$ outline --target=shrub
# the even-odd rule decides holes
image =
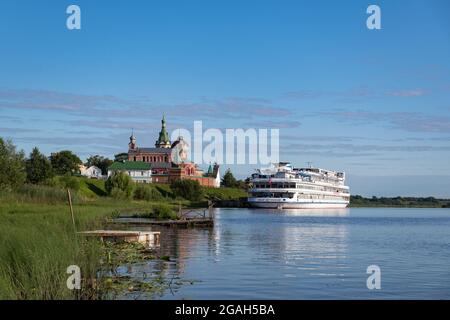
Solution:
[[[66,175],[59,177],[58,182],[59,186],[65,189],[70,189],[74,191],[79,191],[80,187],[80,182],[76,177],[69,175],[71,174],[66,174]]]
[[[0,190],[9,191],[19,188],[20,186],[24,184],[26,176],[25,166],[24,155],[23,151],[16,151],[16,147],[12,143],[11,141],[5,141],[0,137]]]
[[[148,185],[144,184],[137,184],[134,191],[134,199],[136,200],[157,201],[162,199],[163,198],[160,192],[154,188]]]
[[[113,188],[110,193],[110,196],[115,199],[122,200],[128,199],[129,197],[126,192],[118,188]]]
[[[153,216],[160,219],[173,219],[173,220],[177,219],[177,216],[173,209],[169,205],[165,204],[157,204],[159,205],[155,205],[152,210]]]
[[[108,194],[115,197],[124,198],[128,198],[132,195],[133,189],[133,182],[131,178],[127,174],[123,172],[117,172],[110,176],[105,183],[105,188]],[[118,189],[115,192],[114,189]],[[119,190],[122,191],[123,192],[119,192]],[[114,190],[114,195],[112,194]]]
[[[177,197],[181,197],[187,200],[196,201],[200,200],[202,198],[203,192],[202,188],[198,181],[192,180],[178,180],[171,183],[171,188],[173,192],[173,194]]]

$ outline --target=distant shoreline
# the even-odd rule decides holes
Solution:
[[[367,198],[357,195],[351,196],[349,208],[450,208],[450,199],[439,199],[432,197],[377,197]],[[249,206],[245,198],[238,198],[236,199],[232,199],[220,200],[215,202],[215,207],[222,208],[245,208]]]
[[[450,199],[440,199],[432,197],[377,197],[367,198],[357,195],[353,195],[355,196],[351,196],[350,203],[349,207],[393,207],[416,208],[450,208]]]

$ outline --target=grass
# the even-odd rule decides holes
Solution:
[[[173,205],[172,205],[165,203],[155,203],[149,206],[149,208],[142,212],[137,212],[134,216],[138,217],[154,219],[161,220],[175,220],[179,219],[178,215],[177,214],[177,208]]]
[[[204,193],[207,198],[217,199],[224,200],[233,200],[241,198],[245,198],[247,197],[247,193],[245,190],[236,188],[214,188],[204,187]]]
[[[39,198],[35,190],[31,194],[1,194],[0,199],[0,299],[99,299],[102,294],[101,288],[97,284],[97,272],[100,267],[101,245],[98,240],[85,238],[75,235],[68,206],[63,202],[58,189],[54,189],[53,197],[49,187],[43,187],[42,194],[43,198]],[[86,230],[99,228],[105,223],[105,219],[117,214],[121,210],[130,207],[130,203],[98,198],[94,201],[87,201],[81,196],[76,196],[74,200],[74,207],[77,230]],[[66,282],[68,275],[66,271],[69,265],[78,265],[81,269],[83,281],[81,291],[74,291],[67,289]],[[143,206],[138,203],[133,203],[132,206]]]
[[[94,197],[92,198],[107,196],[107,193],[105,189],[105,182],[104,180],[100,180],[83,178],[79,178],[80,180],[80,187],[79,192],[84,195],[88,197]]]
[[[0,193],[0,300],[7,299],[101,299],[105,293],[104,281],[98,277],[102,267],[101,263],[104,247],[98,240],[80,236],[75,234],[67,201],[67,192],[63,188],[64,178],[54,180],[51,185],[26,185],[14,193]],[[179,205],[188,206],[196,205],[184,199],[175,199],[169,185],[152,185],[162,196],[161,200],[151,201],[115,200],[106,196],[104,181],[77,177],[69,181],[76,189],[72,194],[77,231],[90,230],[104,227],[108,219],[122,212],[146,212],[156,217],[173,218]],[[79,265],[82,273],[82,291],[68,290],[66,283],[69,274],[65,272],[70,265]],[[209,197],[228,199],[245,196],[242,190],[204,188],[205,194]]]

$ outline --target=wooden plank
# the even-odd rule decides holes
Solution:
[[[93,230],[95,231],[90,231],[78,232],[81,234],[88,236],[95,236],[99,237],[103,240],[113,241],[118,242],[138,242],[150,246],[159,246],[160,242],[160,232],[155,231],[147,232],[140,231],[118,230]]]
[[[179,226],[184,227],[195,226],[199,226],[212,227],[214,224],[214,220],[210,218],[195,218],[179,220],[157,220],[142,218],[119,218],[114,220],[111,222],[120,224],[143,225],[148,225],[171,226]]]

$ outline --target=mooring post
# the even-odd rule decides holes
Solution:
[[[212,219],[213,217],[213,204],[211,200],[208,200],[208,208],[209,218]]]
[[[76,227],[75,223],[74,214],[72,203],[71,194],[69,189],[67,189],[68,201],[70,209],[71,215],[74,231],[76,234]]]

